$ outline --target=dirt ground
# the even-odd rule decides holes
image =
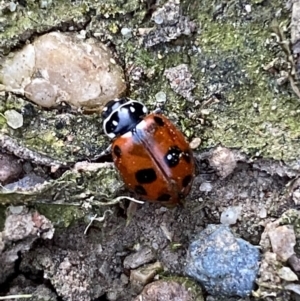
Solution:
[[[266,254],[272,254],[270,244],[266,243],[266,229],[284,224],[292,227],[296,242],[294,256],[299,256],[300,219],[298,209],[300,203],[299,190],[299,101],[300,95],[298,87],[299,64],[297,14],[299,1],[207,1],[195,2],[171,0],[167,1],[130,1],[112,0],[105,3],[90,1],[6,1],[0,1],[0,171],[9,170],[4,181],[1,177],[0,207],[0,296],[19,295],[30,300],[115,301],[131,301],[139,295],[146,283],[160,279],[178,279],[188,283],[184,270],[189,243],[209,224],[220,224],[222,213],[231,208],[238,208],[237,221],[229,225],[233,233],[261,249],[263,265],[253,295],[244,299],[209,295],[191,280],[196,297],[188,299],[197,301],[246,300],[297,300],[300,291],[297,280],[282,279],[277,274],[277,267],[291,267],[298,276],[300,269],[286,261],[268,262]],[[109,156],[99,158],[99,154],[108,146],[109,142],[102,129],[102,119],[99,112],[105,103],[97,101],[90,106],[68,104],[68,90],[61,92],[64,101],[56,100],[45,108],[33,97],[24,92],[25,86],[9,87],[3,71],[15,53],[29,45],[34,45],[39,37],[52,32],[61,32],[76,40],[76,47],[86,40],[104,45],[111,52],[109,62],[121,69],[121,92],[134,99],[142,99],[152,110],[158,107],[181,129],[192,146],[197,168],[194,184],[185,204],[172,209],[145,202],[133,210],[128,198],[133,196],[125,188]],[[26,80],[49,80],[45,75],[52,67],[41,65]],[[74,85],[81,88],[83,79]],[[87,63],[81,69],[89,71]],[[77,73],[74,67],[69,74]]]
[[[31,246],[29,251],[18,253],[18,257],[10,274],[2,288],[2,293],[16,294],[21,293],[31,293],[44,285],[48,289],[47,293],[53,296],[57,293],[65,300],[118,300],[131,300],[141,291],[141,286],[137,286],[129,281],[130,269],[124,268],[124,259],[138,248],[148,246],[153,250],[154,255],[151,261],[159,261],[163,267],[163,276],[182,275],[186,258],[186,254],[189,243],[207,224],[219,224],[221,213],[230,206],[241,206],[242,210],[237,223],[231,227],[235,233],[254,245],[258,245],[266,222],[270,217],[278,217],[288,208],[295,208],[292,198],[285,196],[285,186],[291,179],[287,175],[269,174],[278,171],[279,167],[268,162],[259,160],[255,163],[239,162],[232,173],[223,179],[210,167],[207,159],[203,159],[199,156],[199,172],[196,177],[192,192],[188,198],[185,207],[177,207],[171,210],[155,204],[146,203],[138,206],[137,210],[128,225],[124,203],[110,207],[113,213],[106,216],[103,222],[94,221],[85,236],[84,232],[87,225],[82,219],[66,229],[57,229],[52,240],[37,239],[33,242],[27,240],[27,247]],[[208,191],[200,192],[202,186],[207,183],[211,185]],[[289,174],[287,167],[285,173]],[[284,171],[280,166],[280,172]],[[264,211],[268,213],[266,217]],[[9,248],[13,250],[15,246]]]

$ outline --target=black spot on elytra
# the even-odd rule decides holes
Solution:
[[[164,194],[160,195],[157,199],[157,201],[165,202],[170,200],[171,196],[170,194]]]
[[[164,126],[164,122],[162,118],[157,116],[156,117],[155,115],[154,120],[156,123],[157,124],[160,126]]]
[[[190,175],[188,175],[184,177],[182,181],[182,185],[183,187],[187,187],[190,183],[192,179],[192,176]]]
[[[115,156],[119,158],[121,157],[121,149],[117,144],[115,147],[114,145],[113,151]]]
[[[179,200],[183,200],[185,196],[183,193],[179,193],[178,196]]]
[[[192,162],[191,161],[191,157],[190,152],[187,151],[182,154],[184,155],[182,155],[184,160],[188,163]]]
[[[138,194],[143,195],[147,195],[147,193],[143,186],[139,185],[136,185],[134,189],[134,191]]]
[[[146,169],[142,169],[136,172],[135,177],[138,183],[143,184],[148,184],[154,182],[157,178],[157,176],[154,169],[152,168],[148,168]]]
[[[171,146],[168,151],[164,157],[164,160],[168,167],[173,167],[177,166],[180,160],[180,155],[181,157],[182,151],[176,146]]]

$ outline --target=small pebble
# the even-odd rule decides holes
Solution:
[[[210,164],[218,173],[222,178],[225,178],[232,173],[237,165],[237,161],[234,154],[230,149],[223,147],[219,146],[214,151],[213,149],[212,154],[209,160]]]
[[[250,4],[246,4],[245,7],[245,11],[248,13],[252,12],[251,11],[251,5]]]
[[[131,254],[124,259],[124,263],[123,264],[126,269],[134,269],[140,266],[150,262],[154,260],[156,256],[152,249],[148,247],[144,247],[140,249],[135,253]]]
[[[0,255],[3,250],[5,246],[4,237],[4,236],[3,232],[0,232]]]
[[[163,23],[164,21],[163,16],[160,14],[156,14],[153,19],[155,23],[159,25]]]
[[[299,284],[295,284],[291,283],[292,284],[285,285],[285,289],[288,290],[292,291],[298,295],[300,295],[300,286]],[[298,300],[297,298],[296,300]]]
[[[107,300],[112,301],[117,301],[118,297],[117,293],[113,291],[108,291],[106,295]]]
[[[2,185],[5,184],[10,183],[18,178],[22,171],[22,166],[19,161],[17,157],[11,155],[5,154],[1,154],[0,152],[0,182]]]
[[[288,260],[295,252],[294,251],[294,247],[296,244],[296,239],[294,231],[294,228],[284,225],[276,228],[268,233],[271,243],[273,252],[277,254],[280,260],[284,262]]]
[[[30,162],[28,162],[28,161],[24,163],[23,166],[23,171],[28,174],[28,173],[32,172],[33,168],[33,167]]]
[[[182,35],[190,35],[191,33],[196,31],[196,23],[190,20],[188,16],[183,16],[180,4],[180,1],[174,0],[169,0],[161,7],[159,7],[161,3],[157,3],[157,7],[152,14],[151,19],[156,25],[152,29],[151,31],[147,33],[147,28],[142,41],[146,48],[152,47],[160,43],[165,43],[176,39]],[[140,33],[142,31],[139,29]]]
[[[191,149],[195,149],[199,147],[201,143],[201,139],[198,137],[194,138],[190,143],[190,145],[189,143]]]
[[[121,29],[121,33],[124,37],[128,39],[132,37],[132,30],[133,29],[124,27]]]
[[[154,250],[158,250],[159,248],[158,244],[155,242],[154,243],[153,241],[152,246]]]
[[[299,205],[300,203],[300,188],[297,188],[297,189],[293,191],[292,196],[293,200],[295,204],[295,205]]]
[[[225,211],[223,211],[221,215],[220,222],[223,224],[231,225],[236,223],[239,218],[240,220],[241,210],[242,212],[242,207],[240,206],[230,206],[232,207],[228,207]]]
[[[52,0],[40,0],[39,3],[39,5],[41,9],[45,9],[49,7],[52,3]]]
[[[290,281],[290,282],[294,281],[298,281],[298,278],[296,274],[288,267],[282,267],[278,272],[279,277],[284,280],[286,281]]]
[[[159,271],[163,268],[161,263],[159,262],[155,262],[155,263],[147,265],[131,271],[130,276],[130,282],[133,283],[133,282],[138,283],[144,285],[150,282]]]
[[[22,206],[10,206],[9,209],[10,213],[13,214],[19,214],[23,211],[24,207]]]
[[[128,284],[129,280],[127,276],[123,273],[122,275],[121,273],[120,279],[122,284],[124,285]]]
[[[185,64],[180,64],[178,66],[166,69],[164,73],[164,74],[169,81],[172,89],[176,93],[180,95],[189,101],[194,101],[194,97],[192,92],[193,90],[196,86],[194,79],[192,78],[192,74],[189,70],[189,66]]]
[[[294,254],[288,259],[288,262],[292,269],[296,272],[300,272],[300,259],[296,256],[298,255]]]
[[[267,217],[267,211],[265,207],[262,207],[259,211],[259,217],[263,219]]]
[[[14,110],[6,110],[4,114],[8,125],[12,128],[15,129],[19,128],[23,126],[23,115],[18,112]]]
[[[22,189],[29,189],[33,187],[38,184],[41,184],[45,182],[45,179],[33,173],[31,173],[27,175],[19,180],[15,182],[10,183],[4,186],[7,190],[11,190]]]
[[[213,188],[212,184],[209,182],[205,182],[201,184],[199,188],[200,191],[205,192],[210,192]]]
[[[10,2],[9,5],[9,10],[12,12],[16,11],[17,4],[13,2]]]
[[[162,91],[161,91],[159,92],[155,95],[155,97],[156,101],[160,103],[165,103],[167,99],[166,93]]]
[[[12,214],[7,217],[5,221],[4,235],[8,240],[15,241],[21,240],[26,238],[30,236],[39,236],[43,238],[51,239],[54,234],[54,229],[52,223],[48,219],[41,215],[36,212],[33,214],[29,213],[27,214]]]

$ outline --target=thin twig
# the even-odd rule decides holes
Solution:
[[[0,300],[14,299],[25,298],[31,298],[32,296],[32,294],[25,294],[21,295],[14,295],[4,296],[0,296]]]

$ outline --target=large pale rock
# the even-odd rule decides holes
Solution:
[[[41,106],[50,108],[57,105],[63,101],[75,107],[81,107],[88,110],[100,109],[110,100],[120,96],[124,93],[126,86],[123,73],[121,67],[116,64],[109,49],[102,44],[93,39],[84,41],[78,38],[74,35],[70,35],[54,32],[42,36],[36,39],[33,44],[27,45],[20,51],[16,53],[10,58],[6,58],[2,63],[3,67],[0,70],[0,80],[7,90],[13,90],[24,91],[26,97],[37,104]]]

